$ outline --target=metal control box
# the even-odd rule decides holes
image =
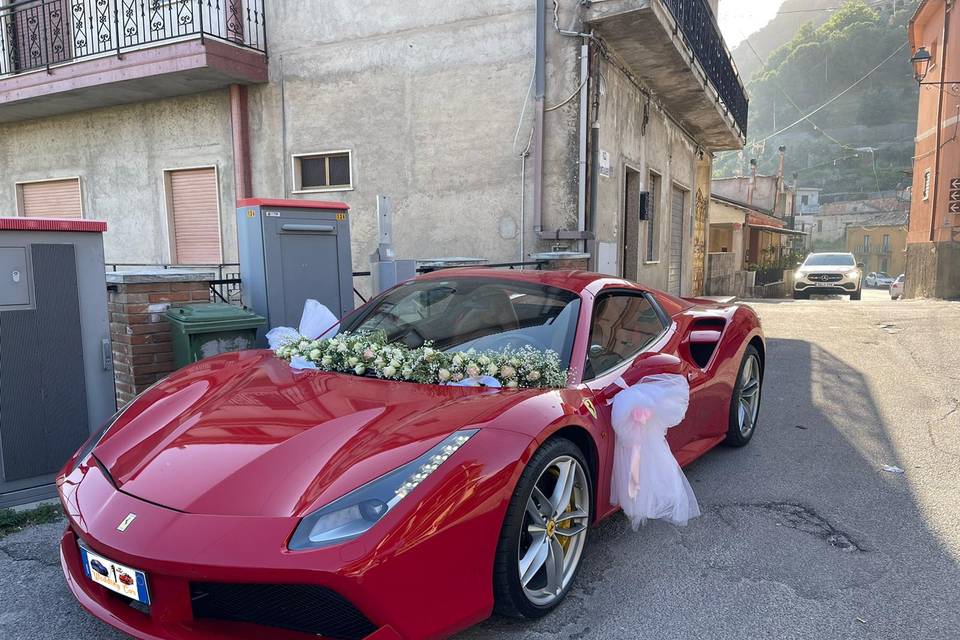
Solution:
[[[89,220],[0,218],[0,508],[55,496],[54,476],[71,456],[116,410],[102,235],[107,224]]]
[[[352,263],[348,208],[345,203],[293,200],[248,199],[239,201],[237,213],[238,238],[243,304],[267,319],[267,329],[258,331],[258,344],[264,345],[264,331],[279,326],[298,327],[306,299],[316,299],[341,318],[353,309]]]

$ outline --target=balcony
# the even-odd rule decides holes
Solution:
[[[240,84],[266,82],[267,74],[264,0],[20,0],[0,8],[0,123],[50,116],[100,107],[195,93]]]
[[[879,245],[861,245],[857,246],[852,250],[856,257],[874,255],[883,256],[889,256],[892,252],[890,245],[881,244]]]
[[[607,0],[590,4],[585,11],[585,20],[634,74],[650,87],[663,104],[704,147],[713,152],[742,148],[746,140],[748,101],[744,87],[718,27],[715,16],[705,0]]]

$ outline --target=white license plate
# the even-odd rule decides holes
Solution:
[[[80,553],[84,571],[90,580],[115,592],[142,603],[149,605],[150,601],[145,573],[114,562],[95,553],[80,545]]]

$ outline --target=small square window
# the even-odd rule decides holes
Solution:
[[[340,151],[328,153],[294,156],[294,167],[295,191],[332,191],[352,189],[352,168],[351,155],[349,151]]]

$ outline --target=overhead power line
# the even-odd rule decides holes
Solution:
[[[762,139],[753,143],[755,145],[759,145],[789,130],[805,121],[837,100],[844,95],[858,86],[884,65],[898,54],[907,46],[908,42],[904,43],[877,65],[855,82],[833,97],[796,121],[774,133],[769,135]]]

